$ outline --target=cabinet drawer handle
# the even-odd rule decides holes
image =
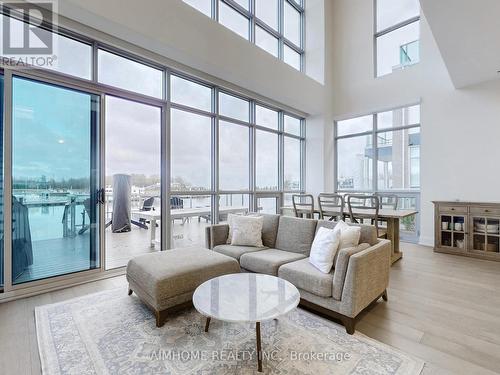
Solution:
[[[491,211],[487,209],[486,208],[484,212],[487,213],[489,213]]]
[[[456,208],[451,208],[452,211],[456,210],[454,209]]]

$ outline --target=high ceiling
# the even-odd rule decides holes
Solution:
[[[500,71],[500,0],[420,0],[422,10],[429,24],[455,87],[460,88],[500,78],[499,69]]]

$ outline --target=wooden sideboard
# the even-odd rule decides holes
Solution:
[[[434,250],[437,252],[454,254],[485,259],[500,261],[500,203],[472,202],[460,202],[434,201],[435,211],[435,245]]]

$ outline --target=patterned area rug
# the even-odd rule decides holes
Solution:
[[[193,309],[170,316],[164,327],[157,329],[153,315],[134,294],[129,297],[123,288],[90,295],[55,304],[38,307],[35,312],[38,341],[43,373],[52,375],[61,374],[149,374],[256,374],[255,327],[251,324],[240,324],[212,321],[209,333],[204,332],[205,319]],[[297,309],[278,320],[262,323],[263,369],[266,374],[398,374],[420,374],[424,363],[391,347],[371,339],[361,334],[347,335],[343,327],[301,309]]]

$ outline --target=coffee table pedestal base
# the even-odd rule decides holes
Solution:
[[[260,322],[256,322],[256,340],[257,352],[258,368],[258,372],[262,372],[262,358],[261,337],[261,327]],[[208,317],[206,318],[205,331],[206,332],[208,332],[211,319],[212,318]]]

